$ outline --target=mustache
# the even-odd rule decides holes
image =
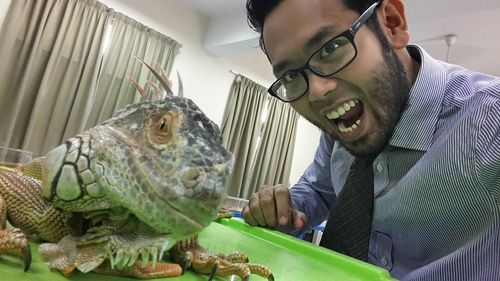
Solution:
[[[337,86],[334,90],[329,91],[325,93],[322,99],[311,101],[311,105],[314,110],[321,110],[333,104],[338,100],[340,96],[349,96],[360,99],[359,93],[367,92],[365,91],[368,89],[364,89],[359,86],[336,77],[338,81]],[[342,95],[339,94],[342,93]]]

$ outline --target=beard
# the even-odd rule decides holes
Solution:
[[[373,78],[369,81],[367,95],[371,103],[373,110],[373,117],[379,127],[374,133],[364,136],[358,140],[346,143],[340,138],[336,138],[353,156],[366,158],[371,157],[375,157],[382,152],[389,142],[392,136],[406,106],[411,86],[410,82],[407,77],[407,74],[401,61],[392,48],[388,48],[383,54],[385,65],[376,72]]]

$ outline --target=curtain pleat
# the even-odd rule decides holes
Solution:
[[[228,98],[221,128],[222,129],[223,143],[233,154],[235,158],[235,162],[232,175],[227,185],[227,192],[229,196],[249,199],[252,194],[260,189],[263,184],[275,185],[280,183],[289,184],[289,179],[298,118],[298,114],[288,105],[268,96],[264,87],[244,77],[237,76],[232,85]],[[267,119],[262,120],[265,110],[267,104]]]
[[[230,196],[243,198],[245,186],[249,179],[250,172],[247,168],[251,166],[254,150],[256,148],[262,125],[261,121],[262,109],[266,101],[267,97],[265,88],[244,77],[239,76],[235,78],[231,87],[221,127],[224,146],[233,153],[234,159],[233,172],[227,184],[227,192]]]
[[[251,171],[250,181],[244,194],[245,198],[249,198],[253,193],[258,191],[262,185],[268,185],[285,184],[289,186],[289,180],[295,142],[299,114],[288,104],[273,98],[269,100],[267,120],[264,123],[264,127],[262,131],[261,140],[250,169]]]

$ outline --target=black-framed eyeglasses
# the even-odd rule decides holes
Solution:
[[[304,95],[309,89],[309,82],[305,70],[307,69],[320,76],[325,77],[333,75],[339,72],[349,65],[354,60],[357,55],[357,49],[354,42],[354,36],[361,27],[373,14],[380,1],[378,1],[370,6],[354,23],[350,28],[327,42],[314,52],[302,67],[285,72],[281,77],[272,84],[268,91],[272,95],[285,102],[290,102],[298,99]]]

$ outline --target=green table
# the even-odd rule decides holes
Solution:
[[[318,281],[332,281],[336,280],[343,281],[365,280],[373,281],[392,280],[386,270],[324,249],[304,241],[273,231],[258,227],[252,227],[237,219],[222,219],[212,224],[200,233],[200,243],[206,248],[215,252],[229,253],[235,251],[241,251],[247,253],[251,262],[263,264],[269,267],[273,273],[276,281],[292,281],[296,280],[305,281],[313,280]],[[0,257],[0,281],[48,281],[69,280],[57,272],[49,271],[38,254],[37,245],[32,244],[33,258],[32,266],[28,272],[22,272],[22,262],[17,258],[4,255]],[[90,273],[86,274],[77,272],[70,277],[71,280],[137,280],[129,278],[117,277]],[[207,276],[188,272],[182,276],[155,280],[167,280],[172,281],[183,280],[187,281],[191,280],[202,281],[207,280]],[[253,274],[249,281],[267,280]],[[233,280],[228,277],[220,280]]]

